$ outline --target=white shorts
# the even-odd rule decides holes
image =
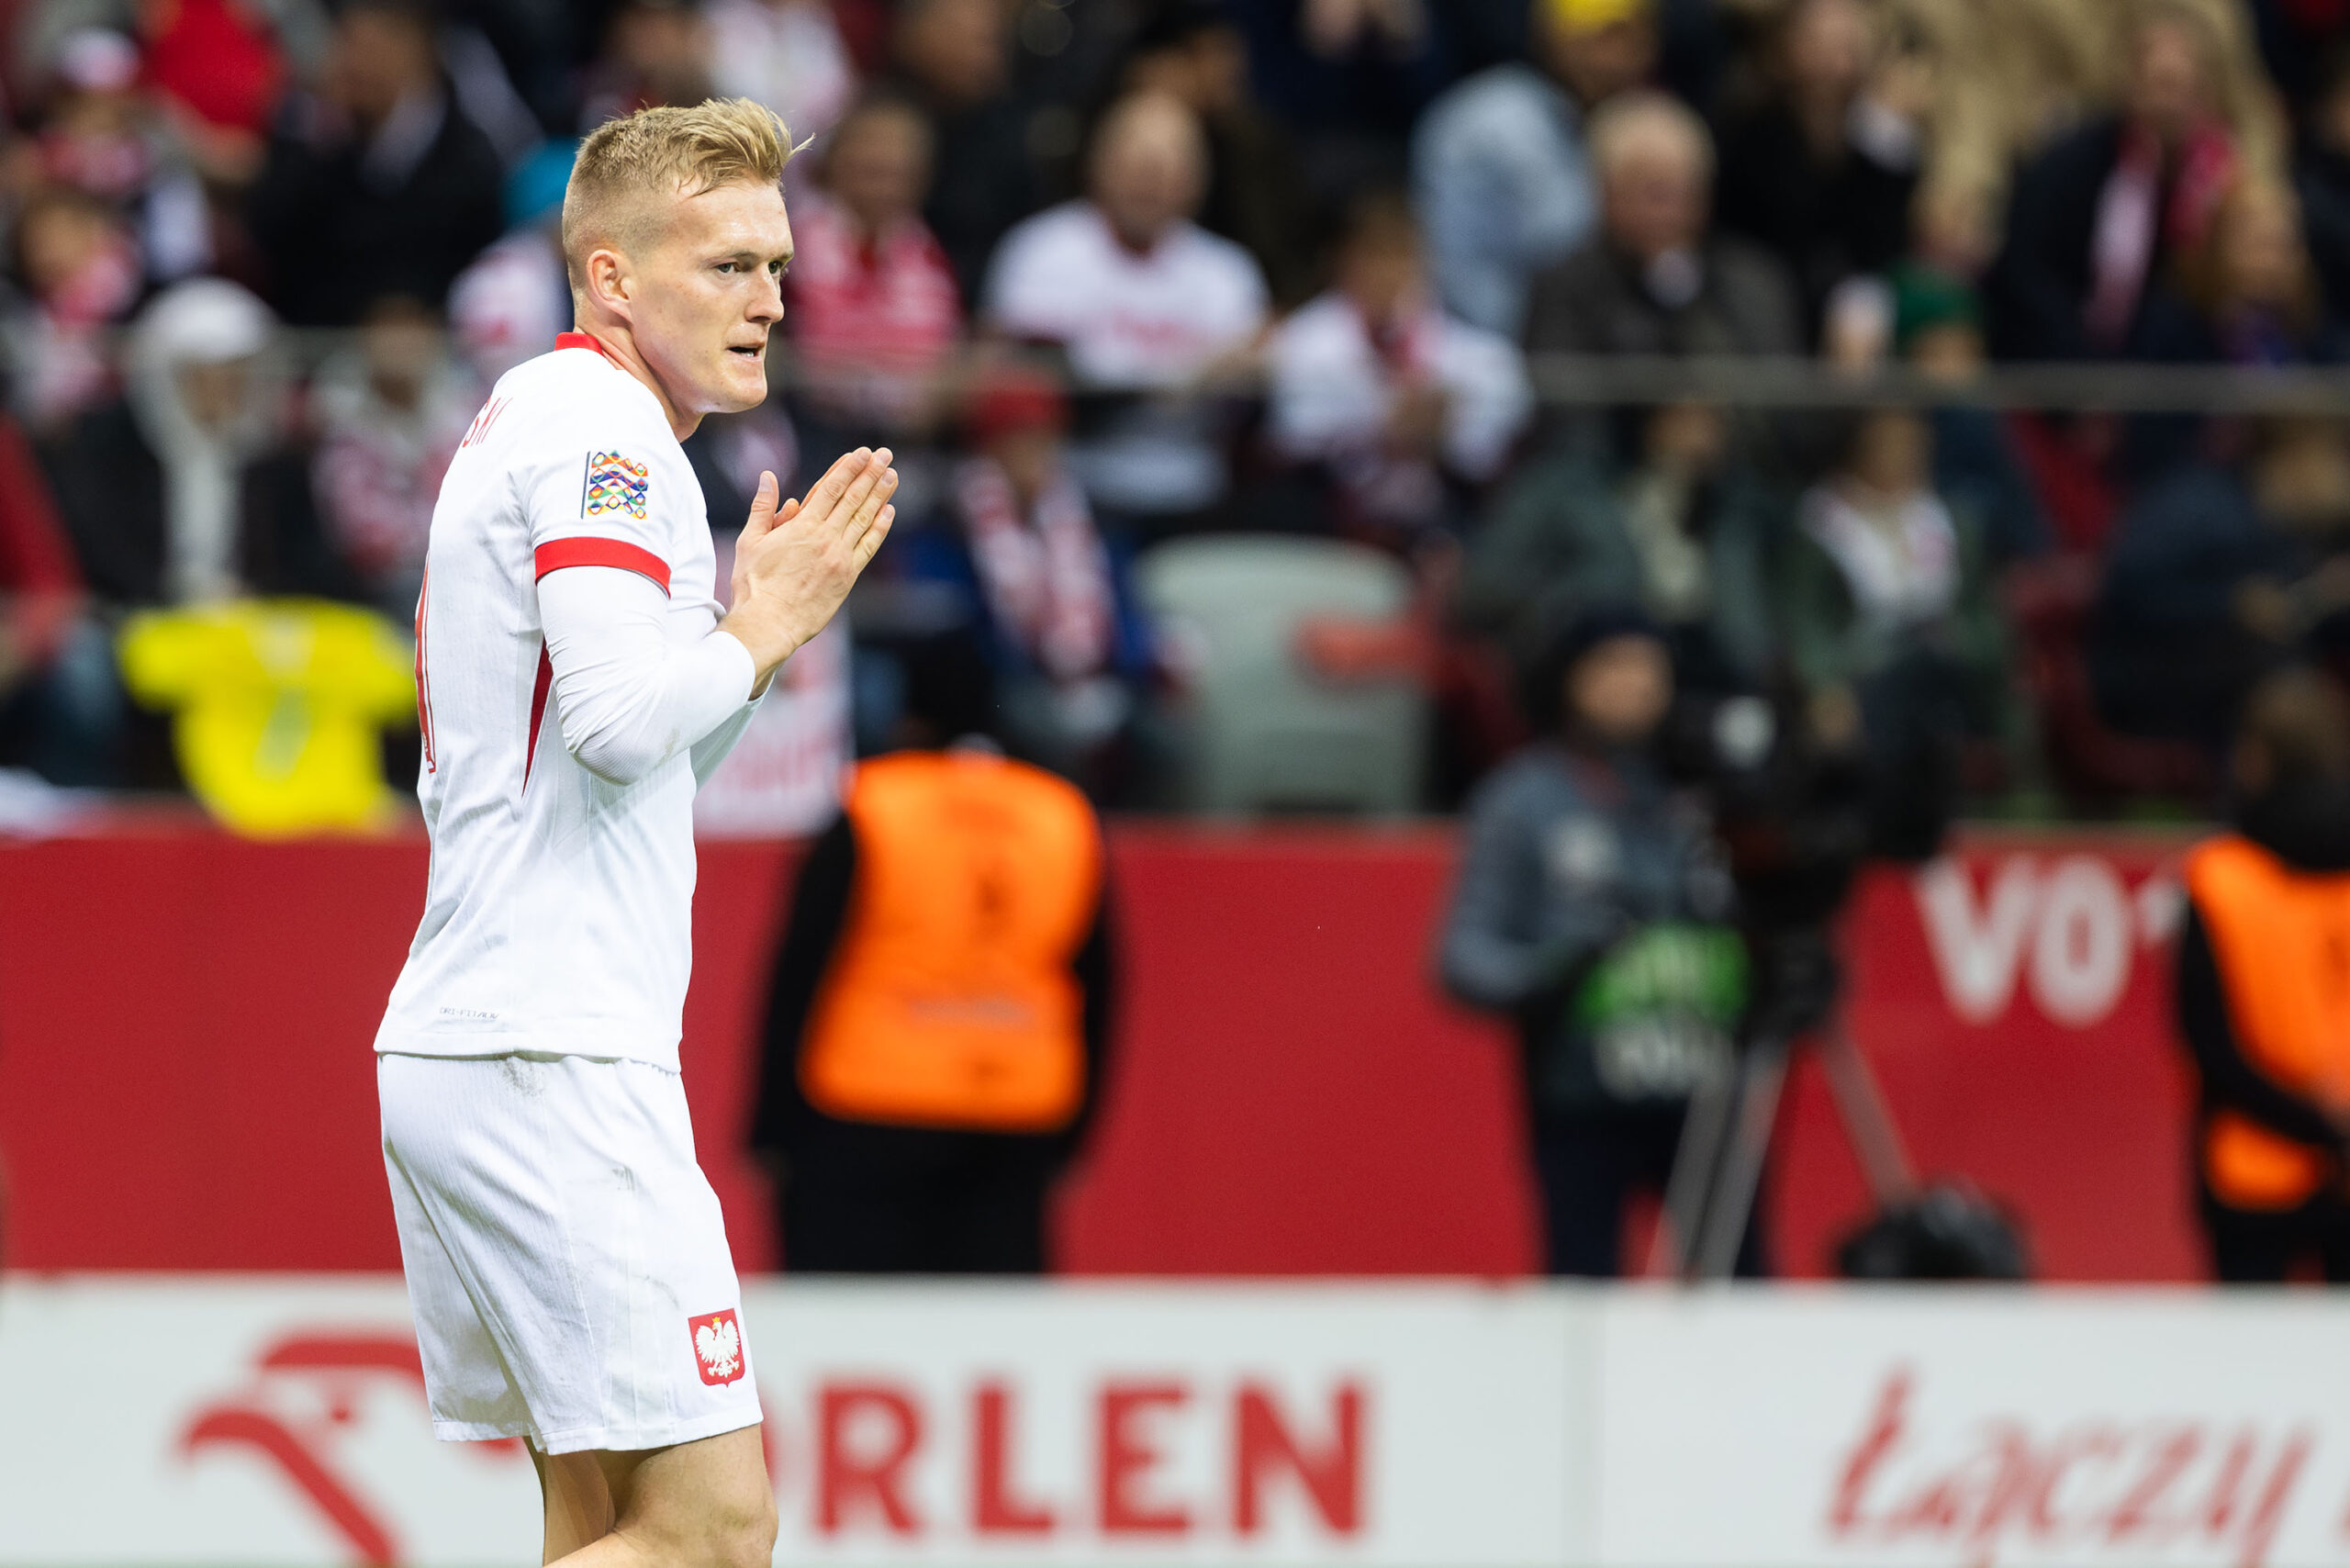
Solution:
[[[435,1434],[447,1441],[526,1437],[543,1452],[645,1450],[711,1436],[761,1421],[720,1204],[697,1163],[680,1075],[643,1062],[544,1056],[452,1058],[382,1054],[377,1063],[384,1150]]]

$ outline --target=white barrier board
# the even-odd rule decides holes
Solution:
[[[1592,1396],[1562,1299],[1535,1288],[751,1286],[744,1308],[784,1523],[778,1562],[1247,1562],[1510,1567],[1565,1562],[1591,1537],[1585,1501],[1569,1480],[1590,1470],[1572,1443]],[[8,1284],[0,1311],[0,1564],[530,1562],[537,1556],[535,1487],[526,1457],[510,1445],[437,1444],[429,1437],[404,1292],[396,1280],[346,1282],[153,1276]]]
[[[1645,1568],[1814,1568],[1841,1564],[2111,1564],[2118,1568],[2350,1562],[2350,1303],[2317,1293],[1793,1289],[1690,1296],[1643,1294],[1605,1308],[1597,1428],[1600,1562]]]
[[[2350,1567],[2350,1305],[2315,1293],[1740,1290],[1695,1295],[1529,1286],[1395,1285],[870,1287],[757,1282],[744,1304],[784,1528],[778,1562],[958,1564],[1286,1562],[1473,1568],[1588,1564],[1627,1568],[1964,1568],[2109,1563],[2117,1568]],[[431,1442],[397,1281],[97,1276],[8,1282],[0,1301],[0,1568],[166,1564],[519,1563],[536,1561],[535,1497],[527,1460],[511,1447]]]

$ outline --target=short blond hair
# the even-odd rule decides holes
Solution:
[[[599,244],[616,244],[624,250],[645,241],[651,212],[647,197],[688,196],[739,182],[778,185],[794,150],[784,122],[772,110],[748,98],[711,99],[695,106],[651,106],[607,122],[589,133],[580,147],[566,185],[562,212],[562,243],[573,288],[580,287],[585,257]]]

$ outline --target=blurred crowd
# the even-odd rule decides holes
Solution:
[[[170,785],[175,765],[119,678],[115,634],[129,611],[255,597],[315,596],[409,617],[440,471],[493,380],[571,324],[554,224],[576,138],[632,107],[739,94],[771,106],[807,146],[787,173],[797,245],[767,407],[706,423],[689,444],[718,530],[733,528],[763,468],[802,483],[845,446],[887,442],[901,454],[901,532],[849,610],[856,655],[838,663],[861,748],[890,744],[912,672],[945,656],[990,670],[998,739],[1115,806],[1282,809],[1448,807],[1528,734],[1512,673],[1578,614],[1630,608],[1662,629],[1684,690],[1762,691],[1859,747],[1939,747],[1953,788],[1986,809],[2106,811],[2151,799],[2205,805],[2242,695],[2277,665],[2350,655],[2350,420],[1945,406],[1756,409],[1701,396],[1556,396],[1564,368],[1770,355],[1813,376],[1887,372],[1955,388],[2006,361],[2327,367],[2350,351],[2350,12],[2344,0],[17,0],[7,14],[0,203],[9,264],[0,310],[0,760],[71,784]]]

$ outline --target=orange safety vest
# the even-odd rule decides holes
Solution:
[[[856,872],[845,924],[803,1039],[799,1079],[809,1103],[833,1118],[864,1122],[1026,1133],[1057,1132],[1077,1117],[1088,1089],[1080,990],[1070,969],[1094,922],[1102,881],[1099,824],[1080,791],[1031,766],[976,753],[906,752],[859,765],[845,801],[856,844]]]
[[[2350,874],[2298,872],[2247,838],[2230,834],[2198,846],[2186,859],[2186,882],[2210,938],[2238,1049],[2255,1068],[2288,1092],[2338,1110],[2350,1110]],[[2232,1208],[2276,1211],[2294,1208],[2311,1198],[2334,1172],[2331,1159],[2319,1150],[2273,1133],[2240,1114],[2221,1108],[2205,1120],[2202,1151],[2205,1176],[2213,1196]]]

